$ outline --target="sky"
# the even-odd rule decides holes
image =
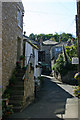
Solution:
[[[75,16],[77,13],[77,9],[76,0],[22,0],[24,8],[25,13],[24,14],[24,20],[23,31],[26,31],[26,35],[28,36],[32,33],[37,34],[55,34],[57,32],[59,34],[64,33],[62,32],[69,33],[70,33],[76,36],[76,27]]]

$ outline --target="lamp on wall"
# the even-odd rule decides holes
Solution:
[[[26,33],[26,31],[24,31],[24,36]]]
[[[23,10],[22,15],[24,18],[24,12]]]

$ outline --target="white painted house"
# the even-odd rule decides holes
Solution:
[[[26,36],[24,36],[25,46],[25,65],[26,67],[29,61],[31,55],[31,61],[30,61],[34,69],[34,79],[38,82],[39,82],[38,77],[41,76],[41,69],[39,65],[38,58],[38,53],[39,49],[38,44],[36,41],[31,40]]]

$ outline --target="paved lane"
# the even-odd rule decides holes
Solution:
[[[65,89],[67,89],[67,87],[64,89],[63,88],[62,86],[61,88],[61,83],[55,80],[57,79],[49,77],[48,76],[44,76],[44,82],[42,86],[41,91],[39,93],[37,100],[32,104],[26,108],[20,113],[13,114],[11,117],[12,118],[58,118],[57,115],[60,114],[65,114],[65,110],[66,102],[68,98],[73,98],[73,95],[72,95],[67,91]],[[70,86],[70,91],[72,91],[71,87]]]

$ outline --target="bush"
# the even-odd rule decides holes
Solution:
[[[76,86],[78,87],[75,87],[73,94],[76,96],[80,98],[80,86]]]
[[[65,49],[67,55],[69,56],[71,62],[72,58],[73,57],[77,57],[77,46],[66,46]]]
[[[64,76],[65,75],[69,72],[68,71],[72,70],[76,70],[76,65],[74,65],[70,62],[68,62],[64,61],[64,57],[63,54],[60,54],[57,60],[56,59],[56,63],[54,64],[52,69],[57,73],[58,72],[62,75]]]
[[[52,69],[56,72],[59,72],[61,74],[63,70],[64,66],[64,61],[63,54],[60,54],[57,60],[56,59],[56,63],[54,64]]]

